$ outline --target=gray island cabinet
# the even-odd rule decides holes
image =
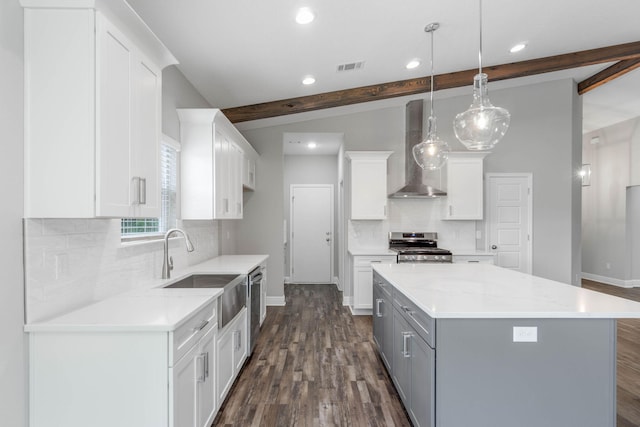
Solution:
[[[424,427],[514,427],[564,426],[587,427],[615,427],[616,420],[616,318],[640,318],[640,303],[630,301],[486,264],[383,264],[373,266],[373,320],[374,342],[414,425]]]

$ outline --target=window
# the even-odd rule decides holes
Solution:
[[[161,214],[160,218],[125,218],[121,219],[121,236],[129,240],[142,239],[160,235],[170,229],[176,227],[177,219],[177,184],[179,143],[163,134],[163,140],[161,144],[160,162],[161,162],[160,176],[161,186]]]

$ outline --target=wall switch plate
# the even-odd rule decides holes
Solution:
[[[482,231],[480,230],[476,230],[476,240],[481,240],[482,238]]]
[[[538,342],[537,333],[537,327],[521,327],[513,326],[513,342]]]

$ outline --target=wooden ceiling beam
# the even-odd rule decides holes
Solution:
[[[602,85],[634,70],[640,66],[640,58],[634,58],[620,61],[584,80],[578,84],[578,93],[581,95]]]
[[[424,93],[430,91],[430,78],[426,77],[397,81],[294,98],[224,109],[223,113],[234,123],[280,116],[397,97]],[[512,63],[483,67],[483,71],[488,74],[490,82],[516,78],[610,62],[620,61],[622,62],[640,59],[640,41],[629,43],[582,51]],[[434,91],[471,85],[477,69],[434,75]]]

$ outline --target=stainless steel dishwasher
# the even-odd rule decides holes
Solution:
[[[247,294],[248,320],[248,338],[249,342],[248,351],[248,357],[252,354],[256,344],[260,331],[260,304],[262,280],[263,276],[261,267],[257,267],[249,273],[248,278]]]

